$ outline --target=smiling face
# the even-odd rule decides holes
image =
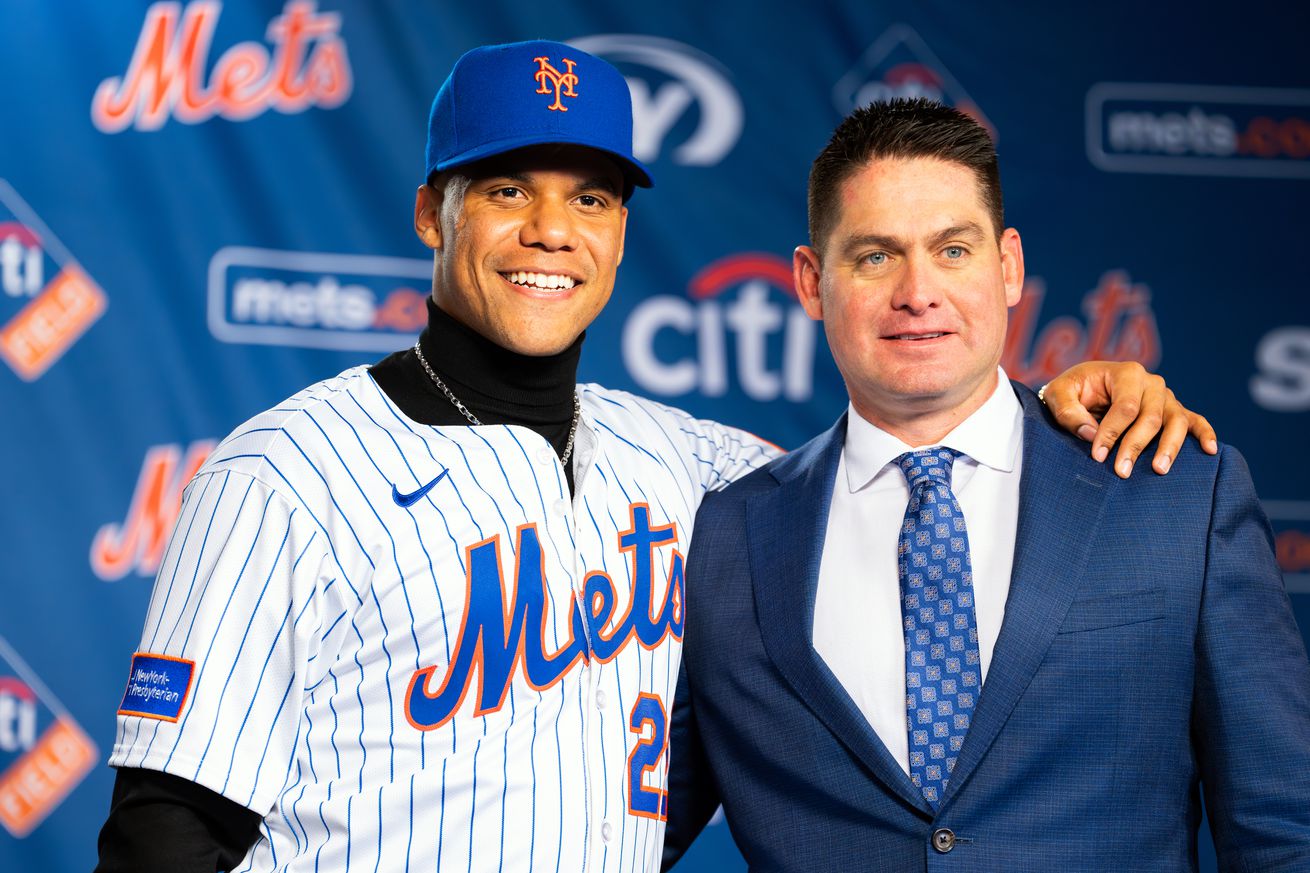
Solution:
[[[868,420],[914,444],[936,440],[983,404],[994,388],[1007,324],[1007,308],[1018,303],[1023,281],[1023,254],[1018,232],[1007,228],[998,240],[974,172],[962,165],[933,158],[873,159],[842,182],[837,219],[820,252],[806,245],[795,250],[794,267],[797,291],[810,317],[824,320],[828,341],[856,410]]]
[[[596,317],[610,297],[623,250],[627,211],[622,204],[623,177],[615,162],[585,148],[544,146],[518,150],[459,169],[469,180],[460,204],[444,202],[446,197],[459,198],[459,184],[448,185],[439,177],[436,186],[421,186],[415,206],[415,230],[424,243],[435,251],[433,298],[445,312],[502,347],[527,355],[551,355],[566,349]]]

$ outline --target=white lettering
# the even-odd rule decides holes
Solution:
[[[315,285],[308,282],[285,283],[274,279],[248,278],[236,280],[232,297],[232,319],[237,323],[362,330],[371,327],[376,311],[376,299],[369,289],[360,285],[342,285],[332,276],[324,276]]]
[[[669,131],[686,110],[693,100],[693,94],[686,86],[676,81],[667,82],[658,88],[653,97],[647,83],[643,79],[627,78],[631,94],[634,123],[633,134],[633,149],[635,157],[645,162],[652,162],[658,157],[661,143]]]
[[[688,335],[696,328],[696,321],[690,305],[685,300],[667,295],[660,295],[648,299],[634,309],[625,324],[621,340],[622,356],[628,372],[645,390],[668,396],[682,395],[695,389],[697,382],[697,369],[694,361],[684,360],[669,365],[661,361],[655,355],[654,338],[662,329],[671,328]]]
[[[1250,379],[1250,390],[1254,401],[1263,408],[1279,412],[1298,412],[1310,410],[1310,327],[1288,326],[1273,330],[1260,340],[1255,350],[1255,360],[1260,373]]]

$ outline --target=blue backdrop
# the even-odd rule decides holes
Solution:
[[[629,79],[635,102],[638,154],[654,168],[659,187],[635,196],[615,299],[589,333],[581,375],[746,426],[786,446],[797,445],[840,412],[845,394],[819,330],[804,318],[789,288],[790,250],[804,240],[806,168],[838,120],[858,103],[893,94],[935,96],[978,115],[997,135],[1010,222],[1023,232],[1030,277],[1004,359],[1010,374],[1037,383],[1083,357],[1135,358],[1159,370],[1247,456],[1278,536],[1279,555],[1302,628],[1310,629],[1310,466],[1304,459],[1310,398],[1310,318],[1304,264],[1310,149],[1310,72],[1305,63],[1306,14],[1250,2],[1215,17],[1194,6],[1184,16],[1116,0],[1073,14],[1062,3],[1000,10],[965,2],[708,3],[679,0],[647,5],[489,0],[477,3],[288,2],[41,3],[13,0],[0,13],[0,371],[3,548],[0,586],[0,870],[89,870],[113,779],[105,762],[128,664],[183,483],[216,440],[242,420],[309,383],[407,344],[421,323],[431,261],[411,230],[430,98],[457,55],[475,44],[538,37],[567,39],[616,63]],[[721,824],[702,840],[689,870],[740,868]]]

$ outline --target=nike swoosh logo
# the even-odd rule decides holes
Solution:
[[[421,499],[439,482],[449,473],[448,467],[442,471],[438,476],[414,492],[407,494],[402,494],[393,483],[392,496],[395,503],[402,507],[409,507]]]

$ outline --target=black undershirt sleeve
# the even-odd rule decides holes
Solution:
[[[118,769],[108,818],[101,830],[98,843],[99,861],[94,873],[213,873],[230,870],[240,862],[257,838],[262,818],[259,814],[190,780],[152,770],[133,768]]]

